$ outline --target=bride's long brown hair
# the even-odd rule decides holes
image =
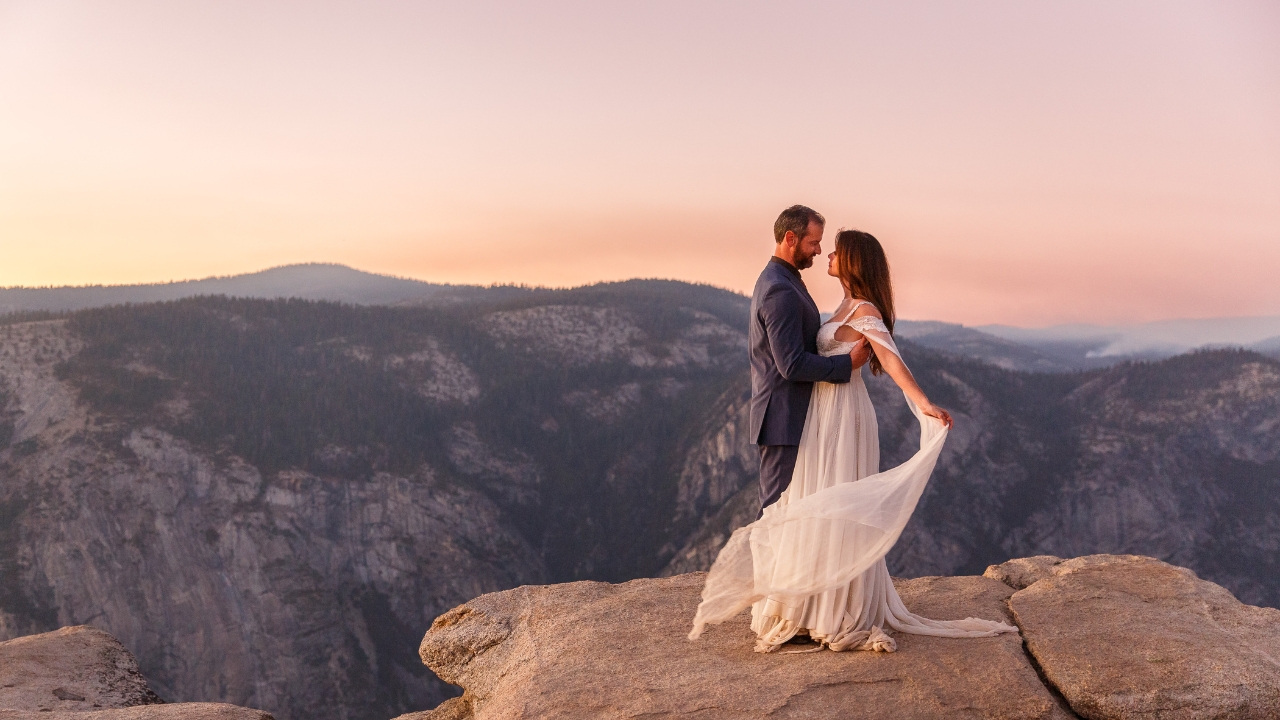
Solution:
[[[871,302],[880,312],[886,327],[892,335],[895,319],[892,287],[887,259],[880,242],[871,234],[856,230],[844,230],[838,231],[835,241],[835,251],[839,269],[839,279],[854,298]],[[883,368],[878,357],[874,354],[869,363],[873,374],[882,374]]]

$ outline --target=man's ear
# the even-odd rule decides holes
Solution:
[[[793,249],[798,245],[799,237],[792,231],[785,231],[783,242],[789,248]]]

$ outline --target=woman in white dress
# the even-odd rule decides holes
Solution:
[[[1005,623],[979,619],[936,621],[914,615],[905,608],[892,583],[884,559],[905,526],[937,460],[952,420],[947,412],[930,403],[902,359],[892,338],[894,311],[888,264],[879,242],[867,233],[844,229],[836,235],[836,250],[829,255],[828,273],[841,281],[846,297],[817,335],[818,352],[826,357],[850,352],[856,343],[870,341],[875,352],[870,364],[873,373],[885,372],[898,384],[922,427],[920,451],[902,465],[880,474],[877,420],[862,377],[856,373],[848,384],[815,383],[792,481],[776,503],[766,508],[761,519],[735,532],[710,570],[690,638],[697,638],[708,623],[723,622],[750,605],[757,652],[771,652],[801,634],[834,651],[853,649],[895,651],[896,645],[888,631],[951,637],[986,637],[1018,629]]]

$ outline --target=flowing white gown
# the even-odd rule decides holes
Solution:
[[[895,590],[883,559],[906,525],[936,463],[948,431],[940,421],[924,415],[908,398],[908,406],[921,422],[921,448],[910,460],[888,471],[878,473],[879,451],[875,412],[859,372],[846,384],[815,383],[792,481],[777,503],[767,507],[759,520],[734,532],[708,574],[690,638],[696,639],[707,625],[726,621],[751,605],[757,652],[771,652],[803,630],[822,646],[837,651],[852,649],[895,651],[897,646],[887,630],[946,637],[988,637],[1018,629],[1005,623],[973,618],[940,622],[909,613]],[[849,352],[856,343],[835,340],[836,329],[847,325],[878,346],[876,350],[900,355],[885,325],[877,317],[852,318],[864,301],[856,303],[843,319],[825,323],[818,332],[818,351],[826,357]]]

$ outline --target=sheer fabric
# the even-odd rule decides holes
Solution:
[[[950,637],[984,637],[1017,630],[1005,623],[976,619],[937,621],[911,614],[895,591],[884,560],[910,518],[945,443],[947,430],[941,422],[925,415],[908,399],[908,405],[921,424],[921,449],[903,464],[881,473],[875,413],[860,374],[846,384],[815,383],[793,480],[778,502],[765,509],[761,519],[734,532],[709,572],[690,637],[695,640],[708,624],[723,622],[752,606],[752,627],[758,636],[757,651],[770,652],[803,630],[830,650],[860,649],[893,651],[897,645],[885,630]],[[855,343],[835,341],[834,334],[841,325],[851,327],[882,349],[901,357],[885,325],[876,317],[852,318],[860,303],[841,321],[828,322],[819,332],[819,352],[825,355],[850,352]]]

